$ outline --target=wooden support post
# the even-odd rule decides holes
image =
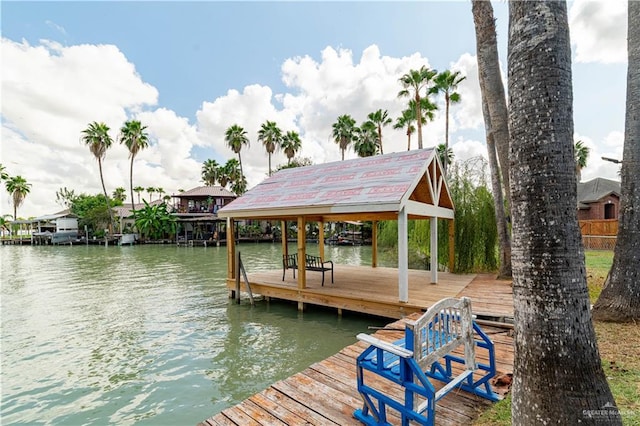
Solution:
[[[318,225],[318,242],[319,256],[324,263],[325,260],[325,256],[324,235],[324,222],[319,220]]]
[[[239,269],[240,261],[240,252],[236,250],[234,258],[234,265],[235,287],[235,299],[237,304],[240,304],[241,300],[240,299],[240,273]]]
[[[372,267],[375,268],[377,267],[377,256],[378,252],[377,247],[377,237],[378,233],[377,230],[378,226],[378,222],[373,220],[372,225]]]
[[[235,261],[235,234],[234,223],[233,218],[229,217],[227,220],[226,234],[227,252],[227,260],[228,264],[227,273],[227,279],[231,280],[235,278],[235,268],[236,270]],[[233,297],[233,290],[230,295],[230,297]]]
[[[408,215],[405,207],[403,207],[398,214],[398,268],[399,302],[408,302]]]
[[[455,227],[454,220],[451,218],[448,222],[448,230],[449,236],[448,234],[449,248],[449,254],[448,258],[449,272],[454,272],[455,266]]]
[[[430,231],[431,236],[430,241],[430,257],[431,279],[431,284],[437,284],[438,280],[438,217],[430,217]]]
[[[297,242],[298,264],[298,278],[297,276],[298,289],[306,289],[306,272],[305,267],[306,245],[306,218],[303,216],[299,216],[297,222]]]
[[[287,226],[287,222],[285,221],[281,221],[281,230],[282,250],[283,256],[288,255],[288,249]]]

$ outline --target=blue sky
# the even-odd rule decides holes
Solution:
[[[18,215],[25,217],[49,213],[62,208],[55,204],[55,191],[64,186],[77,192],[96,193],[102,191],[96,164],[88,149],[79,143],[80,132],[92,121],[105,121],[112,129],[112,137],[126,119],[137,118],[147,125],[154,145],[136,157],[134,185],[162,187],[168,193],[200,185],[200,164],[209,157],[223,163],[234,154],[223,143],[224,129],[235,122],[247,128],[252,146],[242,155],[250,185],[257,184],[267,173],[267,157],[255,138],[258,127],[267,119],[276,120],[282,129],[299,131],[303,141],[303,154],[318,162],[339,160],[339,149],[328,136],[337,116],[349,112],[359,123],[374,109],[387,109],[394,120],[407,102],[396,98],[399,77],[410,69],[425,65],[440,70],[451,68],[468,76],[460,88],[462,103],[452,108],[450,142],[458,159],[462,160],[485,152],[475,64],[475,39],[470,1],[428,1],[412,2],[2,2],[2,148],[0,161],[11,175],[21,175],[34,185]],[[617,167],[599,160],[600,155],[621,157],[626,69],[626,9],[623,2],[569,2],[573,49],[575,134],[594,151],[583,177],[616,176]],[[113,146],[105,160],[105,179],[108,192],[119,186],[129,188],[127,151],[123,146]],[[501,62],[506,71],[507,3],[495,2]],[[443,107],[424,129],[427,147],[442,142],[444,135]],[[406,136],[388,127],[384,132],[385,153],[406,149]],[[0,214],[13,213],[5,191],[1,191]],[[273,159],[274,165],[287,161],[280,153]]]

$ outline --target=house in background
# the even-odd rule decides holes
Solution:
[[[218,218],[217,213],[219,209],[236,199],[236,195],[221,186],[201,186],[177,194],[173,194],[174,204],[173,214],[177,216],[179,226],[177,240],[187,242],[191,241],[206,242],[217,242],[225,239],[225,220]]]
[[[578,220],[587,220],[618,219],[620,199],[621,183],[618,181],[602,178],[596,178],[586,182],[579,182],[577,187],[578,215]]]
[[[36,244],[68,244],[78,239],[78,215],[72,214],[68,209],[54,214],[41,216],[30,220],[32,230],[32,241]]]

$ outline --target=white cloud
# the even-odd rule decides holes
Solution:
[[[135,68],[115,46],[103,45],[82,45],[65,47],[47,40],[33,46],[24,41],[19,43],[3,38],[0,46],[3,63],[2,72],[2,161],[10,175],[21,175],[33,186],[18,215],[41,215],[61,208],[55,204],[55,193],[60,187],[65,186],[78,192],[97,193],[101,191],[98,169],[91,153],[80,141],[81,132],[91,121],[103,121],[111,127],[111,135],[115,138],[118,128],[127,118],[127,111],[135,111],[157,102],[158,92],[154,87],[142,81]],[[118,186],[128,187],[127,149],[116,144],[107,154],[104,164],[105,183],[109,192]],[[12,207],[3,201],[0,206],[1,213],[12,212]]]
[[[617,0],[598,1],[590,0],[575,0],[569,11],[569,20],[572,43],[575,47],[575,56],[576,62],[582,62],[623,63],[627,61],[627,1]]]
[[[615,180],[620,180],[618,173],[620,169],[620,165],[602,159],[603,156],[614,159],[621,160],[622,158],[624,139],[624,133],[617,131],[612,131],[598,144],[588,137],[577,134],[573,136],[575,140],[581,140],[589,149],[589,155],[587,161],[587,166],[581,171],[582,181],[587,181],[598,177],[602,177]]]

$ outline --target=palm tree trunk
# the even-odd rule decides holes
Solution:
[[[415,99],[416,107],[415,105],[416,112],[416,116],[418,131],[418,149],[423,149],[422,132],[421,108],[420,101],[420,97],[417,91],[416,92]]]
[[[241,175],[241,177],[244,176],[242,163],[241,158],[240,152],[238,152],[239,163]]]
[[[131,209],[134,214],[135,212],[135,208],[133,190],[133,168],[134,158],[133,154],[131,158],[130,169],[130,181],[131,201]]]
[[[481,80],[485,81],[487,103],[493,130],[493,136],[496,146],[500,168],[502,172],[502,182],[507,201],[507,214],[511,207],[511,201],[509,167],[509,141],[508,112],[502,76],[500,71],[494,15],[491,2],[480,0],[472,0],[472,9],[476,33],[478,70]]]
[[[514,2],[509,3],[508,91],[510,98],[509,129],[510,133],[513,228],[513,287],[515,318],[515,350],[512,398],[512,420],[514,425],[596,423],[621,424],[619,412],[605,408],[615,404],[602,367],[590,312],[590,303],[587,289],[583,250],[576,212],[577,201],[573,151],[573,126],[571,60],[566,2]],[[597,420],[589,418],[584,412],[598,412]]]
[[[621,173],[621,188],[619,225],[612,268],[606,284],[593,309],[594,319],[619,322],[639,321],[640,317],[640,176],[637,169],[640,161],[640,82],[640,2],[629,1],[628,6],[628,62],[625,137]]]
[[[112,232],[116,231],[115,230],[115,221],[113,216],[113,212],[111,208],[109,198],[107,194],[106,188],[104,183],[102,165],[101,159],[99,156],[97,159],[99,168],[100,176],[106,203],[110,219],[111,231]]]
[[[382,125],[378,124],[378,138],[380,149],[380,154],[383,155],[382,137],[381,126]]]
[[[449,139],[449,95],[445,93],[445,153],[448,157]],[[446,177],[447,174],[447,166],[448,162],[443,163],[443,172]]]
[[[268,163],[269,171],[269,175],[270,177],[272,173],[271,160],[271,154],[272,153],[268,152]]]

